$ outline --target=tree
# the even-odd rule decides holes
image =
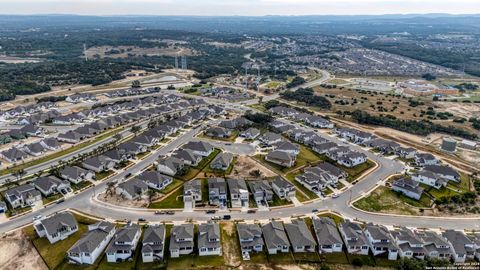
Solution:
[[[26,173],[27,172],[23,169],[18,169],[20,170],[17,170],[13,172],[12,171],[12,175],[16,177],[18,182]]]
[[[259,104],[262,104],[263,98],[263,96],[259,96],[258,101],[259,99]]]
[[[428,81],[432,81],[436,79],[436,76],[432,74],[428,73],[425,74],[424,75],[423,73],[422,78]]]
[[[135,126],[132,126],[130,131],[136,135],[137,135],[137,134],[141,129],[141,127],[137,125],[133,125]]]
[[[140,88],[141,86],[141,84],[139,80],[134,80],[132,83],[131,87],[134,88]]]
[[[148,198],[148,204],[150,205],[152,202],[155,195],[156,194],[154,190],[150,189],[149,188],[147,192]]]
[[[114,192],[115,183],[113,182],[107,182],[107,188],[105,194],[105,198],[108,195],[113,196]]]

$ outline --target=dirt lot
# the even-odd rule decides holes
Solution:
[[[480,104],[476,103],[467,103],[447,102],[437,102],[439,103],[435,103],[442,109],[447,110],[455,115],[459,117],[464,117],[462,118],[468,119],[472,117],[480,117]]]
[[[272,177],[276,176],[276,174],[267,168],[257,162],[252,158],[247,156],[239,156],[230,176],[233,177],[246,178],[253,177],[250,173],[256,170],[260,170],[262,178],[263,177]]]
[[[87,49],[86,52],[88,58],[92,58],[96,57],[103,58],[107,57],[110,58],[126,58],[130,56],[141,56],[145,55],[150,56],[176,56],[180,54],[190,56],[197,53],[187,48],[177,48],[173,47],[159,48],[158,47],[152,48],[144,48],[133,46],[120,46],[116,47],[108,46],[100,46],[98,47],[92,47]]]
[[[48,269],[43,261],[31,243],[23,233],[22,230],[17,230],[16,232],[6,235],[2,235],[0,239],[0,268],[4,270],[41,270]]]
[[[141,200],[130,200],[122,198],[122,197],[115,194],[111,195],[105,195],[105,193],[98,195],[98,199],[104,202],[119,206],[128,207],[139,208],[148,207],[149,203],[148,201],[143,199]],[[152,198],[152,202],[153,201],[160,199],[163,195],[164,194],[156,193],[155,197]]]

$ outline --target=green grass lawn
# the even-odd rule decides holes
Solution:
[[[343,222],[344,220],[341,216],[331,213],[322,213],[317,215],[319,217],[327,217],[332,219],[337,225]]]
[[[291,205],[292,203],[292,202],[285,200],[280,199],[275,193],[273,196],[273,197],[272,201],[267,204],[271,207],[274,207],[287,205]]]
[[[182,185],[183,185],[184,182],[180,180],[174,178],[172,183],[165,188],[160,191],[163,194],[167,194],[171,192],[173,190]]]
[[[419,201],[414,200],[407,197],[399,194],[395,192],[384,186],[380,186],[367,196],[354,203],[354,206],[358,208],[366,211],[375,212],[383,212],[387,213],[393,211],[398,213],[411,214],[416,214],[416,211],[410,207],[430,207],[431,203],[430,198],[426,195],[424,193]]]
[[[39,238],[37,235],[33,226],[29,226],[23,229],[23,230],[38,251],[40,255],[46,263],[49,269],[57,269],[57,267],[60,269],[70,269],[70,265],[67,265],[66,257],[66,253],[70,247],[77,242],[84,233],[88,231],[88,225],[94,223],[95,221],[82,216],[74,215],[77,221],[79,226],[79,230],[66,239],[55,243],[56,244],[50,244],[47,238]]]
[[[285,178],[290,182],[296,186],[297,190],[296,192],[297,194],[303,192],[305,195],[302,195],[300,196],[303,200],[306,195],[307,201],[308,200],[318,198],[318,196],[313,192],[309,190],[303,186],[297,181],[295,180],[295,176],[299,174],[301,174],[301,172],[296,172],[298,173],[291,173],[286,175]],[[297,198],[301,201],[299,197],[297,195]]]
[[[63,195],[59,193],[57,193],[45,198],[44,196],[42,199],[44,205],[45,205],[49,203],[59,199],[63,197]]]
[[[471,187],[471,184],[470,177],[466,174],[462,172],[458,172],[460,173],[460,181],[458,184],[451,181],[448,182],[448,186],[454,189],[459,189],[459,192],[463,192],[470,191]]]
[[[227,175],[231,174],[232,171],[237,159],[236,155],[235,157],[233,157],[232,161],[228,168],[225,171],[221,170],[215,170],[210,167],[210,164],[203,169],[203,172],[207,174],[205,175],[208,177],[223,177]]]
[[[438,190],[432,187],[426,185],[422,185],[428,193],[434,197],[436,199],[438,199],[442,197],[449,197],[460,194],[460,193],[445,187],[443,187],[439,189]]]
[[[180,187],[180,188],[161,200],[156,202],[151,203],[149,206],[150,209],[159,209],[182,208],[184,207],[183,198],[183,187]]]
[[[78,184],[71,183],[71,186],[74,191],[80,190],[82,189],[90,186],[93,185],[90,181],[85,181],[87,180],[83,181]]]
[[[339,191],[340,190],[346,186],[342,183],[340,182],[338,182],[336,183],[336,187]]]
[[[248,107],[250,107],[259,111],[263,112],[267,112],[267,109],[261,104],[251,104],[253,105],[248,105]]]
[[[108,170],[107,171],[103,171],[98,173],[95,173],[95,180],[100,181],[110,176],[114,173],[114,171]]]
[[[141,160],[139,159],[143,159],[143,158],[151,153],[150,151],[147,151],[140,153],[136,155],[136,159]]]
[[[193,167],[189,167],[187,172],[183,175],[176,177],[184,181],[188,181],[194,178],[195,177],[208,166],[213,159],[221,152],[221,150],[216,148],[208,157],[206,157],[200,161],[198,165]]]
[[[322,156],[316,153],[303,145],[300,145],[300,152],[298,156],[297,157],[295,165],[295,166],[291,168],[294,169],[305,165],[317,163],[326,159]]]
[[[348,173],[347,181],[351,183],[352,182],[358,179],[363,173],[372,168],[376,165],[375,164],[374,162],[368,159],[367,162],[363,163],[351,168],[346,167],[335,164],[335,165],[343,170]]]

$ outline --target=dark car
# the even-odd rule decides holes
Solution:
[[[173,215],[176,213],[173,211],[166,211],[166,214],[169,215]]]
[[[60,204],[64,202],[65,200],[63,198],[57,201],[56,200],[56,204]]]
[[[252,209],[251,209],[247,211],[248,214],[252,214],[256,213],[256,210]]]
[[[144,222],[147,220],[144,218],[139,218],[138,221],[140,222]]]
[[[225,220],[230,220],[231,219],[231,215],[224,215],[223,218]]]
[[[215,214],[216,212],[216,210],[206,210],[206,214]]]
[[[124,178],[126,179],[128,178],[133,174],[131,173],[127,173]]]

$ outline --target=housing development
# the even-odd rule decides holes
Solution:
[[[98,31],[106,31],[108,42],[97,36],[99,46],[90,41],[74,60],[91,64],[131,65],[119,77],[107,82],[67,79],[48,84],[47,92],[19,92],[18,96],[2,101],[0,109],[0,254],[1,269],[62,269],[360,269],[364,267],[394,269],[478,269],[480,257],[480,220],[479,79],[474,70],[466,71],[382,49],[378,43],[393,42],[398,35],[403,42],[413,42],[409,35],[396,32],[360,37],[364,30],[354,35],[343,29],[334,34],[276,32],[266,35],[253,31],[243,35],[236,31],[213,34],[163,30],[131,18],[136,32],[121,33],[124,26],[108,21],[109,30],[92,20]],[[203,57],[218,55],[218,48],[241,66],[228,68],[221,63],[213,70],[203,69],[203,65],[213,65]],[[10,32],[0,30],[0,53],[21,59],[20,50],[11,50]],[[30,51],[37,62],[0,64],[0,70],[51,61]],[[42,25],[37,31],[68,37],[76,34]],[[29,31],[9,25],[20,43]],[[55,54],[59,47],[46,43],[45,55]],[[257,29],[257,22],[238,21]],[[72,29],[83,26],[67,20]],[[469,35],[479,41],[478,29]],[[430,36],[425,46],[435,46]],[[34,34],[32,40],[46,41]],[[437,46],[446,46],[440,37]],[[293,28],[300,27],[294,22],[288,23]]]

